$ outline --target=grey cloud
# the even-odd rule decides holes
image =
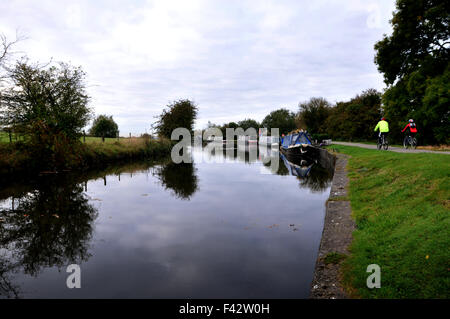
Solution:
[[[21,49],[33,60],[47,61],[51,58],[82,66],[88,75],[89,92],[92,97],[92,104],[97,114],[104,113],[115,115],[122,132],[137,134],[149,129],[154,118],[169,101],[187,97],[198,103],[200,109],[197,127],[202,128],[208,120],[219,123],[250,117],[260,120],[269,112],[281,106],[296,111],[298,103],[312,96],[322,96],[333,102],[349,98],[370,87],[381,89],[385,86],[373,63],[373,44],[391,30],[388,21],[395,1],[354,0],[348,1],[325,0],[317,1],[132,1],[34,1],[16,0],[0,2],[0,32],[10,34],[19,27],[30,39],[19,44]]]

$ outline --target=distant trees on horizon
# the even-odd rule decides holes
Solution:
[[[99,137],[114,138],[118,136],[119,131],[117,123],[114,120],[112,115],[110,116],[104,115],[100,115],[95,118],[95,119],[89,132],[91,136]]]

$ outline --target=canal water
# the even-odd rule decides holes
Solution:
[[[146,162],[107,168],[103,171],[55,176],[44,176],[34,180],[0,187],[0,298],[293,298],[308,298],[323,225],[326,201],[333,172],[319,161],[309,160],[291,164],[276,150],[264,148],[258,150],[255,157],[248,149],[235,149],[219,152],[195,148],[191,151],[193,163],[176,164],[168,160],[157,163]],[[81,288],[68,289],[66,283],[69,274],[66,267],[71,264],[79,264]],[[267,159],[279,160],[279,167],[268,164]]]

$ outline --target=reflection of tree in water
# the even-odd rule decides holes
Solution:
[[[309,189],[314,192],[321,192],[327,189],[330,185],[332,180],[333,175],[333,171],[320,165],[319,160],[308,158],[300,158],[292,162],[288,160],[281,154],[280,160],[283,164],[280,163],[279,167],[283,166],[286,171],[281,170],[281,175],[286,175],[291,172],[296,175],[299,181],[299,187],[303,188],[305,187]]]
[[[0,297],[15,298],[19,298],[19,287],[12,283],[11,273],[15,270],[15,265],[9,261],[9,258],[4,251],[0,256]]]
[[[49,267],[61,267],[73,263],[79,263],[89,258],[88,250],[93,230],[93,222],[98,215],[96,209],[90,205],[81,185],[71,183],[66,180],[61,183],[51,179],[44,182],[39,188],[11,201],[11,208],[0,208],[0,215],[3,221],[0,228],[0,251],[7,252],[0,256],[0,295],[13,296],[17,294],[8,280],[8,272],[23,269],[24,273],[34,276],[38,275],[41,269]]]
[[[172,162],[168,162],[170,163],[159,166],[161,167],[156,167],[153,171],[153,175],[157,177],[161,182],[163,186],[167,189],[171,189],[175,194],[178,198],[189,200],[192,195],[198,190],[198,182],[196,174],[196,169],[193,163],[181,163],[177,164]]]
[[[318,163],[313,165],[307,177],[302,179],[303,178],[299,178],[299,187],[306,187],[310,189],[314,192],[321,192],[325,190],[330,186],[333,175],[333,173],[326,169],[321,166]]]

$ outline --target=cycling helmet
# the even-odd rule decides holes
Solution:
[[[413,119],[409,119],[409,123],[413,123],[415,121]]]
[[[382,116],[381,121],[384,121],[386,119],[383,117]]]

